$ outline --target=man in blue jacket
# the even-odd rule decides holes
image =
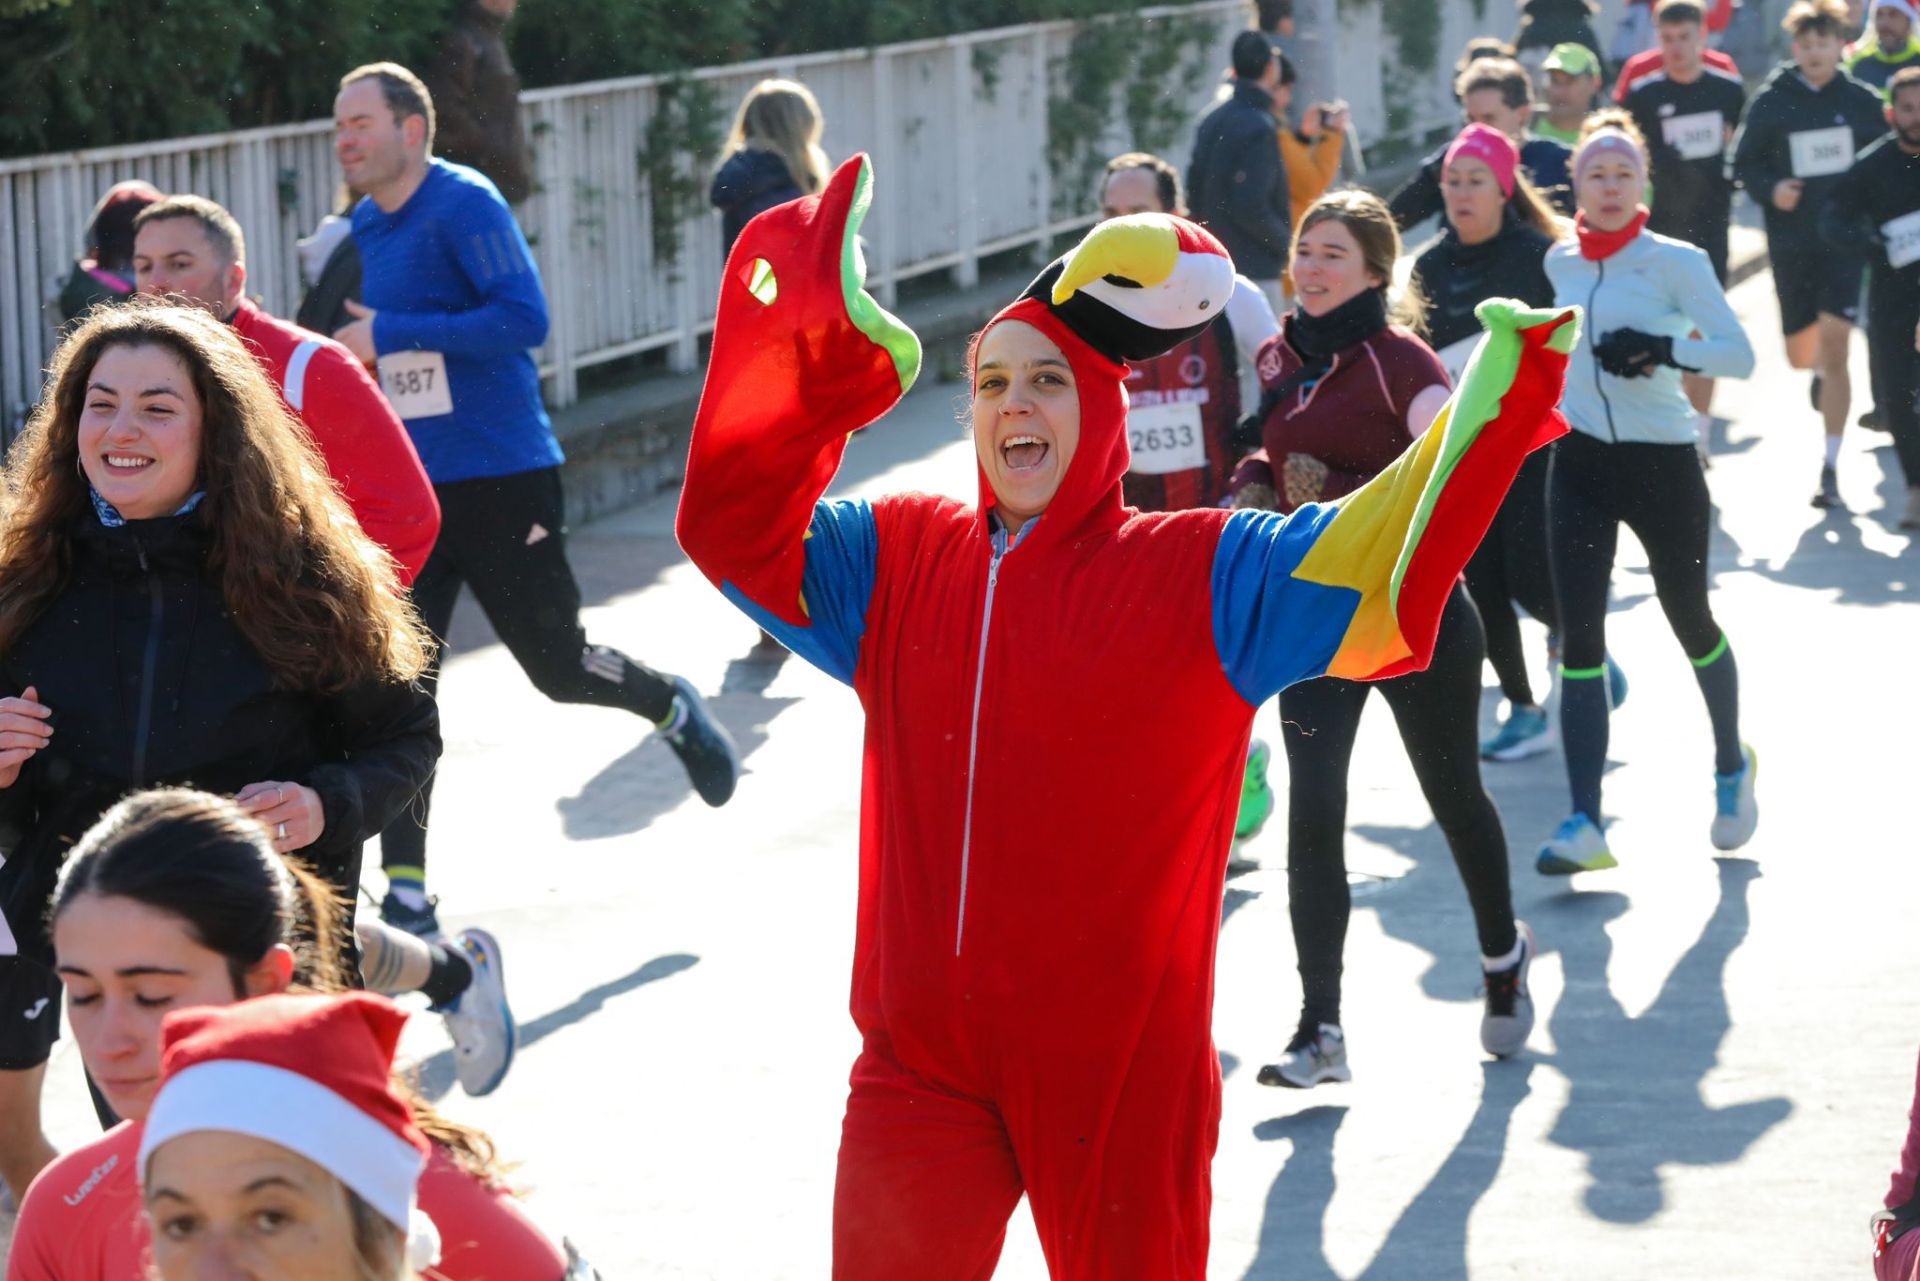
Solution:
[[[1291,248],[1292,222],[1287,178],[1280,154],[1277,132],[1279,125],[1272,111],[1272,89],[1278,78],[1278,62],[1270,42],[1257,30],[1239,34],[1232,47],[1233,77],[1231,95],[1199,123],[1187,183],[1192,217],[1215,235],[1227,249],[1238,271],[1259,284],[1278,310],[1284,308],[1281,285]]]
[[[556,701],[620,708],[644,717],[664,732],[703,800],[716,807],[730,798],[739,772],[735,746],[688,681],[641,665],[616,649],[589,644],[579,619],[581,595],[564,550],[563,455],[541,400],[537,369],[529,351],[547,339],[549,311],[528,244],[496,186],[478,171],[431,157],[434,105],[418,77],[395,63],[358,67],[343,78],[335,106],[336,153],[351,188],[367,193],[352,212],[352,229],[364,271],[363,304],[347,304],[355,319],[334,335],[362,361],[379,369],[379,381],[411,435],[442,505],[441,536],[412,589],[422,617],[443,647],[461,585],[468,584],[504,643],[540,691]],[[383,832],[383,863],[391,885],[381,911],[387,922],[424,935],[439,933],[433,902],[424,892],[425,825],[431,781],[416,806]]]

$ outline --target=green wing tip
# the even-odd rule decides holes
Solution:
[[[1555,308],[1532,308],[1514,299],[1489,299],[1476,306],[1475,315],[1489,333],[1514,332],[1546,325],[1555,326],[1546,344],[1549,349],[1563,355],[1570,355],[1577,342],[1583,313],[1578,306]]]

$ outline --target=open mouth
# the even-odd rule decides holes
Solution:
[[[1039,437],[1031,435],[1019,435],[1008,438],[1001,446],[1003,461],[1010,472],[1022,472],[1034,470],[1043,464],[1050,450],[1049,445]]]
[[[104,458],[110,473],[123,474],[134,473],[154,465],[154,459],[139,456],[120,454],[106,454]]]

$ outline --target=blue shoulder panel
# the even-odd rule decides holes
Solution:
[[[797,628],[754,604],[730,582],[722,584],[723,595],[791,651],[841,682],[852,685],[876,574],[878,535],[873,509],[866,501],[822,501],[816,504],[807,535],[803,596],[810,624]]]
[[[1236,511],[1223,528],[1211,570],[1214,642],[1228,680],[1248,703],[1257,707],[1289,684],[1323,675],[1339,647],[1361,598],[1355,589],[1316,584],[1293,577],[1295,569],[1339,512],[1335,505],[1310,504],[1289,515],[1253,510]]]

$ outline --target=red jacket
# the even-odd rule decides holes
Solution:
[[[257,355],[287,404],[307,426],[327,466],[366,534],[395,558],[403,585],[410,585],[427,560],[439,532],[440,512],[434,491],[403,424],[363,366],[346,349],[333,340],[271,316],[244,298],[228,321]]]
[[[1656,48],[1633,55],[1623,65],[1613,92],[1614,101],[1623,105],[1638,81],[1663,70],[1662,52]],[[1733,59],[1719,50],[1709,48],[1703,51],[1703,60],[1706,65],[1736,76],[1742,74]]]

